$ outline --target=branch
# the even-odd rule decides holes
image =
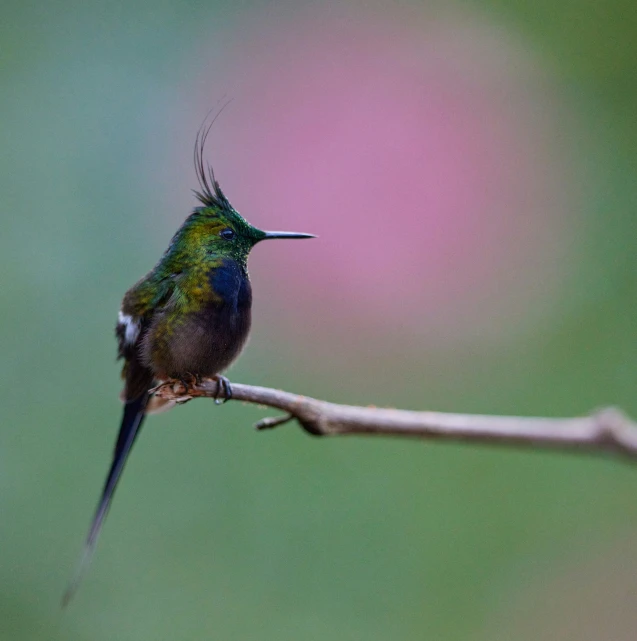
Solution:
[[[337,404],[270,388],[233,383],[231,389],[231,399],[280,409],[286,412],[286,416],[263,419],[256,424],[257,429],[268,429],[295,419],[306,432],[318,436],[351,435],[372,435],[393,436],[531,447],[536,448],[587,451],[593,453],[614,453],[637,459],[637,424],[616,408],[604,408],[587,416],[572,418],[551,418],[460,414],[426,411],[413,411],[354,406]],[[182,381],[170,380],[156,388],[155,394],[161,398],[181,403],[197,397],[225,398],[226,385],[215,378],[186,384]]]

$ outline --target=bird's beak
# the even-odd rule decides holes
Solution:
[[[291,232],[283,232],[275,231],[273,232],[265,232],[265,235],[263,239],[297,239],[312,238],[316,238],[316,236],[311,234]]]

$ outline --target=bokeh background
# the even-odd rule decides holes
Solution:
[[[637,416],[636,198],[637,194],[637,6],[634,2],[550,0],[423,2],[25,2],[4,0],[0,25],[0,237],[1,417],[0,450],[0,640],[242,640],[633,640],[637,626],[637,471],[614,460],[459,445],[367,439],[314,440],[292,426],[259,435],[249,426],[268,411],[248,406],[197,401],[149,420],[124,475],[91,571],[71,607],[61,612],[60,597],[76,562],[110,458],[120,413],[113,327],[122,292],[153,265],[194,203],[192,154],[195,132],[209,110],[232,98],[210,135],[209,158],[231,202],[256,226],[317,233],[318,241],[259,245],[250,262],[255,294],[253,339],[229,377],[349,403],[481,413],[568,416],[612,403]]]

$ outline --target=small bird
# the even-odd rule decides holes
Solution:
[[[109,472],[88,535],[78,569],[63,598],[63,605],[72,597],[89,563],[123,469],[147,413],[161,409],[162,401],[152,396],[152,388],[171,378],[189,381],[216,376],[226,399],[232,394],[229,383],[221,374],[239,355],[246,342],[251,324],[252,291],[247,269],[247,258],[252,248],[262,240],[287,238],[291,239],[314,238],[311,234],[288,232],[264,232],[252,226],[232,206],[222,191],[211,167],[204,164],[204,150],[211,125],[202,125],[196,137],[194,156],[196,173],[200,188],[194,192],[200,203],[177,231],[161,259],[151,271],[127,291],[123,299],[116,327],[119,358],[124,360],[122,375],[124,411]]]

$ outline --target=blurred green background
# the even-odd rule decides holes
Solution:
[[[88,577],[68,610],[60,611],[60,597],[72,572],[108,465],[119,419],[119,373],[112,330],[122,293],[155,262],[193,203],[191,153],[196,129],[210,107],[225,95],[236,98],[213,132],[210,155],[231,201],[257,226],[320,233],[313,246],[258,248],[250,263],[255,287],[254,331],[250,345],[230,374],[231,380],[275,386],[341,402],[482,413],[569,416],[611,403],[636,416],[637,306],[635,295],[637,124],[637,4],[620,1],[588,2],[523,0],[443,3],[327,3],[315,6],[289,2],[4,2],[0,27],[0,138],[2,397],[0,448],[0,640],[79,639],[336,639],[634,639],[637,628],[637,478],[635,469],[613,460],[467,446],[371,439],[313,440],[292,426],[257,435],[249,426],[265,412],[248,406],[197,401],[149,420],[126,470]],[[447,105],[469,103],[462,142],[434,144],[443,125],[426,116],[396,133],[395,105],[367,120],[374,82],[362,91],[351,78],[367,73],[365,42],[371,50],[400,53],[406,79],[411,62],[444,73],[445,101],[437,115],[455,117]],[[455,222],[453,211],[468,211],[484,180],[464,183],[468,170],[456,172],[467,198],[458,208],[436,185],[456,184],[454,157],[439,180],[439,151],[461,149],[467,140],[477,140],[473,152],[496,171],[512,148],[512,177],[497,172],[476,212],[502,207],[490,224],[486,247],[511,247],[470,281],[472,270],[443,252],[467,230],[468,249],[481,257],[482,214]],[[401,157],[402,144],[380,148],[400,170],[380,166],[383,187],[355,192],[360,157],[375,157],[381,140],[421,141],[417,122],[427,134],[423,156]],[[448,206],[449,216],[428,219],[390,204],[422,188],[425,210]],[[368,192],[376,199],[390,193],[387,206],[365,219],[356,203]],[[382,94],[407,105],[395,66],[375,72],[397,85]],[[324,86],[329,116],[320,121],[309,108]],[[491,160],[481,150],[496,139],[504,142]],[[322,74],[324,68],[341,70],[343,85]],[[330,189],[340,180],[350,197],[334,197]],[[409,240],[414,260],[397,262]],[[491,113],[494,133],[477,131]],[[469,86],[475,99],[452,101]],[[345,157],[336,174],[329,174],[330,161]],[[423,262],[437,250],[444,265]],[[497,133],[506,113],[511,134]],[[512,182],[508,201],[497,200]]]

